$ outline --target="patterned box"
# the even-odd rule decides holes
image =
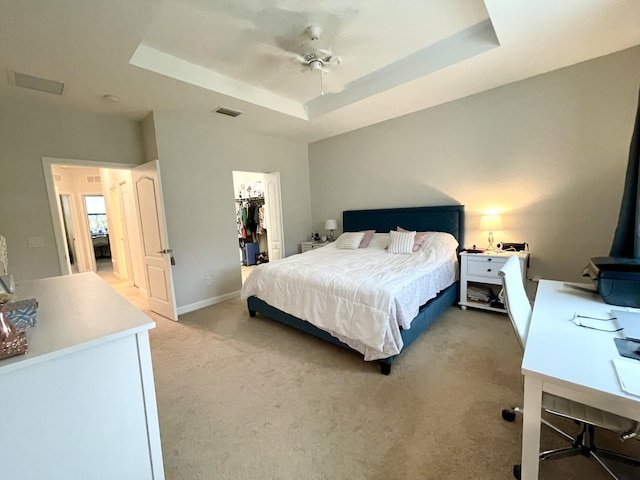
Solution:
[[[6,303],[2,309],[5,318],[11,321],[19,332],[23,332],[28,328],[36,325],[37,323],[36,312],[38,304],[35,298]]]

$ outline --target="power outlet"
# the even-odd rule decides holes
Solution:
[[[206,278],[205,276],[206,285],[212,285],[212,278],[211,276],[207,276]]]

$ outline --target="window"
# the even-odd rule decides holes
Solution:
[[[103,196],[84,196],[87,211],[90,231],[92,236],[104,235],[108,234],[108,224],[106,214],[106,209]]]

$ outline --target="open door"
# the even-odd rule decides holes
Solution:
[[[268,225],[268,249],[269,261],[273,261],[278,260],[284,257],[284,234],[282,216],[282,208],[280,190],[280,183],[279,172],[270,173],[264,174],[265,206]]]
[[[132,177],[134,196],[142,242],[142,255],[144,275],[146,280],[149,309],[163,316],[177,321],[177,315],[171,266],[172,255],[168,243],[160,179],[159,162],[155,160],[136,167],[132,171]]]

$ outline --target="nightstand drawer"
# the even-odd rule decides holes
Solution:
[[[475,258],[469,258],[467,262],[467,275],[477,277],[485,277],[497,279],[498,278],[498,273],[502,267],[506,262],[507,258],[499,258],[493,257],[479,258],[473,257]]]
[[[301,251],[302,253],[315,249],[323,247],[329,244],[329,242],[318,242],[306,241],[308,242],[303,242],[301,245]]]

